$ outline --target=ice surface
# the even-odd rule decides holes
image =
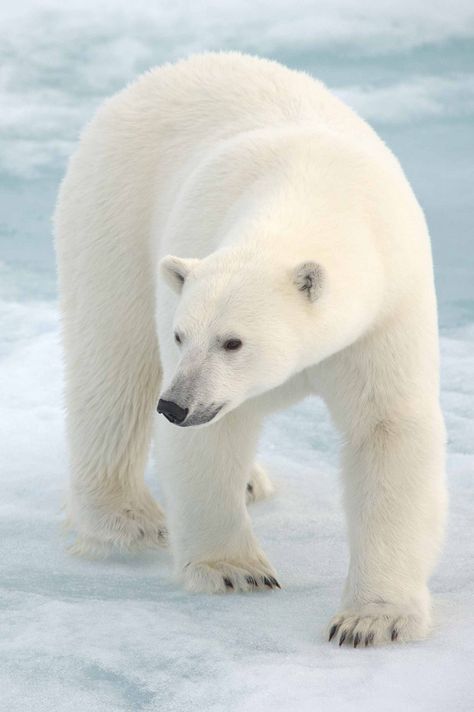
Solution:
[[[61,365],[55,304],[53,303],[1,304],[0,331],[4,336],[0,365],[2,482],[0,509],[2,636],[0,640],[0,686],[3,710],[115,712],[119,710],[277,710],[424,710],[472,710],[472,663],[474,652],[474,597],[472,511],[474,501],[472,428],[473,404],[474,330],[466,327],[443,339],[443,399],[449,432],[451,512],[447,547],[433,581],[438,625],[430,640],[406,646],[369,650],[340,649],[329,645],[322,637],[324,626],[337,607],[347,560],[337,467],[337,437],[320,402],[311,399],[269,421],[261,445],[261,457],[279,486],[275,498],[252,507],[254,526],[284,585],[282,592],[214,597],[186,594],[172,581],[167,551],[95,562],[73,559],[66,554],[60,528],[60,508],[67,470],[61,402]],[[159,494],[154,471],[149,467],[150,485]]]
[[[10,712],[224,711],[445,712],[467,712],[474,708],[472,673],[474,654],[473,429],[474,313],[472,267],[473,104],[473,2],[452,2],[344,0],[255,2],[250,0],[163,3],[77,0],[71,2],[18,0],[1,9],[0,133],[0,515],[0,709]],[[60,529],[61,505],[67,477],[62,400],[62,373],[53,259],[49,221],[58,181],[80,128],[100,101],[147,67],[197,50],[234,48],[270,56],[319,76],[371,121],[400,158],[425,209],[432,233],[442,332],[442,400],[448,428],[450,511],[447,543],[432,584],[437,615],[437,627],[428,641],[376,650],[339,649],[325,643],[321,633],[337,605],[348,562],[338,478],[338,438],[320,401],[311,399],[269,421],[260,445],[261,457],[279,486],[275,498],[252,507],[254,526],[284,585],[282,592],[216,597],[192,596],[181,591],[171,579],[169,555],[164,551],[91,562],[68,557]],[[158,497],[160,485],[150,464],[146,477]]]

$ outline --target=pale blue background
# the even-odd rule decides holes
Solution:
[[[473,223],[474,15],[471,2],[335,0],[201,2],[64,2],[2,2],[0,17],[0,434],[0,566],[0,602],[3,610],[0,643],[0,690],[7,710],[249,710],[457,710],[472,710],[471,666],[474,651],[472,514],[473,508]],[[152,553],[93,564],[66,557],[58,528],[61,499],[67,474],[61,402],[61,366],[50,219],[58,184],[81,127],[102,100],[149,67],[203,49],[238,49],[274,58],[319,77],[371,122],[400,159],[426,212],[432,236],[442,332],[443,402],[448,427],[451,512],[448,543],[433,583],[439,626],[427,643],[378,651],[337,650],[323,642],[320,632],[337,605],[347,559],[337,473],[338,440],[320,403],[311,400],[269,422],[261,447],[262,457],[280,485],[279,497],[252,510],[256,528],[279,573],[285,590],[275,595],[212,598],[185,596],[171,580],[168,555]]]

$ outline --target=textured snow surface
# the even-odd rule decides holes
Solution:
[[[447,546],[432,584],[437,614],[437,626],[430,640],[410,645],[365,650],[340,649],[326,643],[321,632],[337,606],[347,561],[337,468],[337,437],[320,402],[311,399],[269,421],[261,445],[261,457],[279,486],[275,498],[252,507],[254,526],[279,575],[283,591],[244,595],[205,596],[183,593],[171,578],[169,553],[162,551],[95,562],[73,559],[66,554],[60,528],[60,506],[67,471],[61,402],[61,365],[56,307],[53,303],[2,303],[0,329],[4,336],[0,364],[0,421],[2,428],[1,572],[2,634],[0,640],[0,686],[3,709],[48,711],[187,710],[387,710],[472,710],[472,664],[474,653],[474,595],[472,513],[474,501],[472,427],[473,410],[472,387],[474,330],[467,327],[443,338],[443,400],[450,434],[449,480],[451,511]],[[154,490],[159,493],[152,467],[148,477]]]

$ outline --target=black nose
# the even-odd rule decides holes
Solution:
[[[184,409],[179,406],[175,403],[171,401],[160,399],[158,403],[157,409],[158,413],[162,414],[172,423],[182,424],[188,415],[189,409]]]

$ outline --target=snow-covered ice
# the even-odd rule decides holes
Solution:
[[[443,399],[449,432],[449,483],[452,504],[447,545],[432,585],[437,613],[437,626],[430,640],[410,645],[364,650],[340,649],[328,644],[321,633],[336,607],[348,561],[337,471],[337,437],[320,402],[311,399],[269,421],[261,445],[261,457],[275,477],[279,491],[273,499],[251,507],[255,528],[285,587],[279,592],[219,596],[189,595],[172,582],[168,552],[162,551],[92,562],[68,557],[60,529],[60,508],[67,470],[61,401],[61,369],[57,312],[54,303],[2,303],[0,330],[9,337],[3,341],[0,377],[0,422],[2,426],[1,574],[0,707],[7,710],[116,712],[120,710],[220,710],[245,712],[252,710],[350,710],[467,711],[472,709],[472,664],[474,653],[474,597],[472,511],[474,499],[472,430],[473,406],[474,328],[464,328],[443,338]],[[158,496],[160,489],[151,466],[148,480]]]
[[[470,712],[474,707],[474,545],[472,512],[474,508],[474,311],[472,225],[474,82],[472,43],[474,36],[472,3],[462,0],[428,5],[422,0],[387,2],[341,0],[314,2],[235,0],[161,3],[77,0],[71,2],[19,0],[2,9],[0,21],[2,69],[0,76],[0,354],[0,708],[13,712],[225,711],[438,712]],[[49,219],[59,179],[80,127],[101,100],[148,66],[205,48],[236,48],[270,56],[319,76],[367,117],[400,157],[426,211],[432,234],[442,336],[442,401],[448,429],[448,479],[450,506],[447,542],[432,582],[437,626],[429,640],[409,645],[357,650],[329,645],[322,636],[326,623],[337,608],[348,560],[338,469],[338,438],[321,403],[312,398],[267,422],[259,454],[279,487],[274,499],[252,506],[253,524],[284,586],[281,592],[213,597],[185,594],[172,579],[167,551],[115,556],[105,561],[79,560],[67,555],[61,527],[61,504],[67,480],[62,393],[62,367]],[[160,497],[159,479],[151,462],[146,473],[151,489]]]

